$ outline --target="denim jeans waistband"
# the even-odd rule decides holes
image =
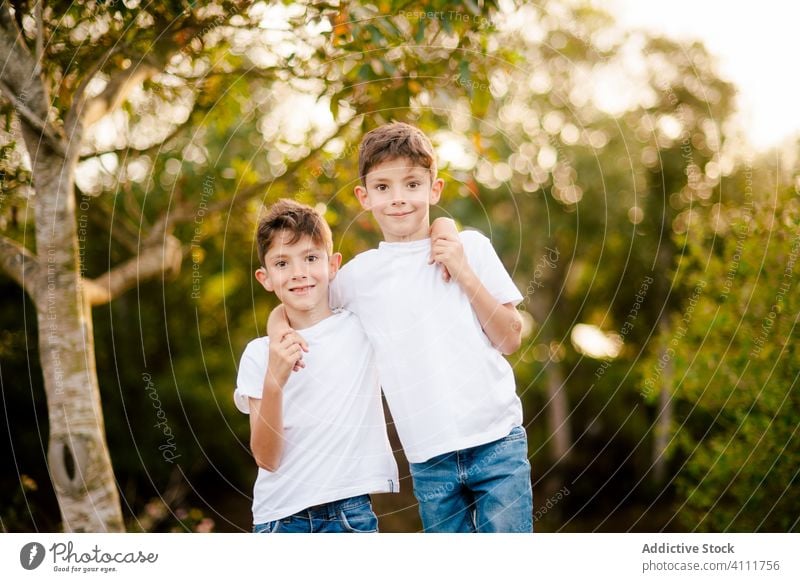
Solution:
[[[339,511],[355,508],[370,503],[370,496],[365,494],[335,501],[312,506],[295,514],[310,518],[336,518]]]

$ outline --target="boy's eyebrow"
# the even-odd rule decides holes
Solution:
[[[320,253],[325,250],[318,246],[310,246],[300,251],[303,254]],[[280,253],[276,254],[270,254],[270,250],[267,253],[269,260],[283,259],[287,258],[287,254]]]
[[[412,167],[407,174],[406,174],[400,179],[418,178],[422,174],[427,173],[427,169],[416,167]],[[371,183],[378,183],[389,180],[384,176],[375,176],[371,177],[367,176],[367,181]]]

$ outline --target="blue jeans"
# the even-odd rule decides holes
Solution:
[[[422,463],[411,463],[410,468],[424,532],[533,532],[532,514],[533,508],[530,464],[528,460],[527,438],[524,428],[517,426],[504,438],[482,445],[437,456]]]
[[[253,533],[373,533],[378,531],[378,520],[372,509],[371,502],[368,495],[362,495],[308,508],[290,516],[277,520],[254,525]]]

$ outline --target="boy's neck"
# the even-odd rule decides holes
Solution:
[[[295,310],[284,304],[287,318],[291,327],[296,330],[301,330],[310,327],[331,316],[333,312],[330,308],[328,303],[326,302],[317,306],[310,310]]]
[[[430,224],[425,229],[415,233],[409,235],[404,237],[396,237],[389,235],[388,237],[384,232],[384,242],[389,243],[400,243],[413,242],[423,240],[430,238]]]

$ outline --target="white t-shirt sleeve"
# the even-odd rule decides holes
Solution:
[[[483,285],[498,302],[502,304],[511,303],[515,306],[521,302],[523,297],[511,278],[488,238],[477,231],[462,231],[460,235],[469,263]]]
[[[234,396],[234,401],[238,409],[245,414],[250,414],[249,398],[261,399],[263,392],[263,384],[267,366],[268,338],[264,337],[250,342],[245,349],[240,362]]]
[[[354,291],[356,288],[354,281],[355,271],[351,266],[350,261],[348,264],[344,265],[337,273],[335,278],[330,283],[329,290],[330,308],[333,309],[343,308],[354,312],[354,304],[355,296]]]

